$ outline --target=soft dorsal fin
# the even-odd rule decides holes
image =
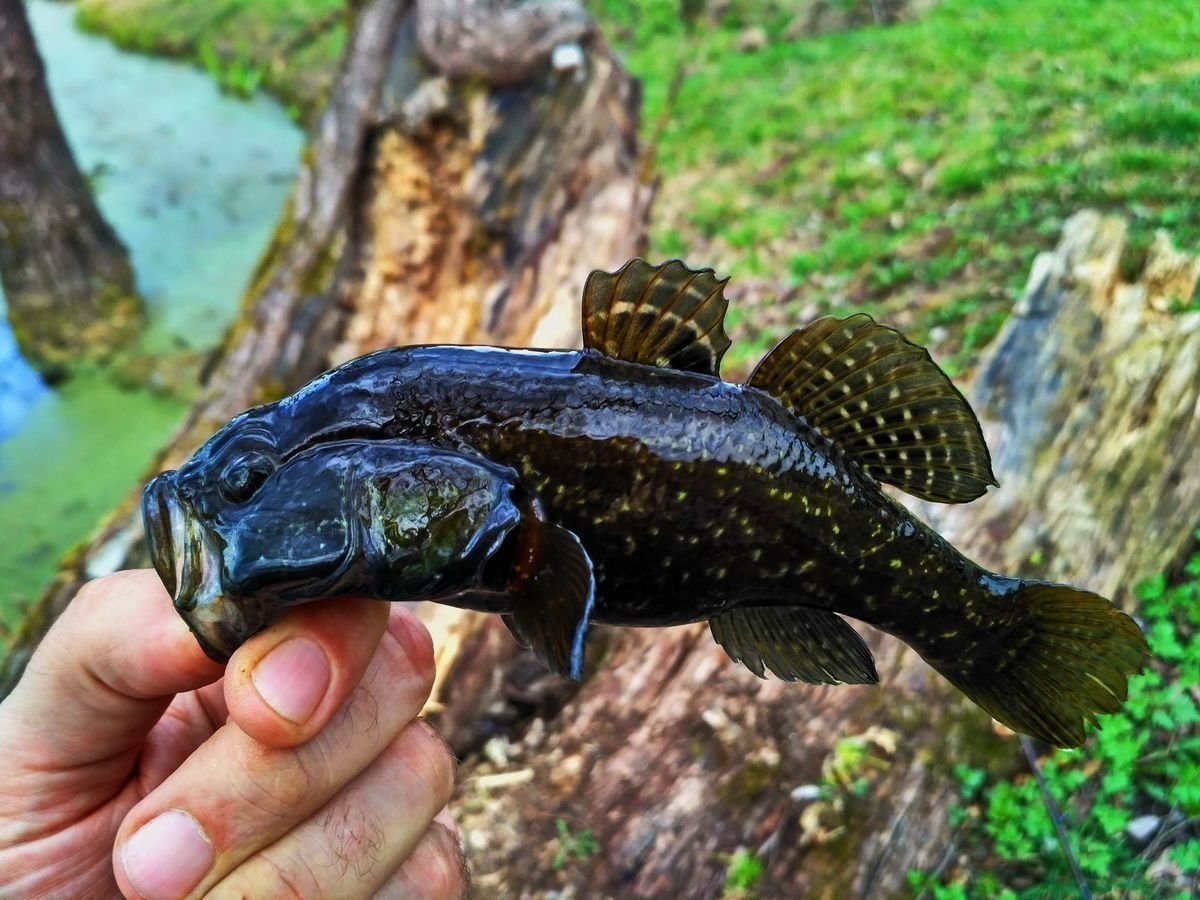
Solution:
[[[712,269],[693,270],[677,259],[655,265],[635,257],[614,273],[595,270],[588,276],[583,295],[583,346],[620,360],[717,376],[722,356],[731,344],[722,324],[728,306],[722,290],[729,279],[718,280]]]
[[[968,403],[924,349],[861,313],[845,319],[823,317],[792,333],[760,362],[748,384],[770,394],[837,444],[875,479],[890,483],[918,497],[939,502],[966,502],[983,494],[989,484],[996,484],[982,430]]]
[[[736,608],[713,617],[709,624],[714,639],[734,661],[740,662],[761,679],[768,669],[785,681],[803,681],[815,684],[870,684],[878,682],[872,654],[858,633],[835,613],[813,608],[772,606],[768,607]]]

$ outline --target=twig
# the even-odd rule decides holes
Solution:
[[[1070,845],[1061,808],[1050,792],[1039,763],[1031,740],[1023,735],[1019,735],[1020,743],[1036,780],[1045,806],[1054,826],[1060,846],[1072,870],[1082,900],[1092,900],[1092,894],[1076,857]]]
[[[695,47],[695,43],[690,29],[685,39],[685,52],[681,53],[676,63],[660,113],[646,143],[647,149],[641,167],[641,177],[643,182],[650,184],[654,177],[657,164],[659,145],[673,116],[680,93],[689,73],[686,61],[693,55],[687,51]]]

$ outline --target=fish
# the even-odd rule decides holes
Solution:
[[[884,490],[885,484],[927,501],[963,504],[997,486],[981,427],[965,398],[924,349],[864,314],[819,317],[794,331],[764,357],[743,385],[722,380],[728,279],[673,259],[656,265],[639,258],[612,272],[592,271],[582,292],[582,350],[436,345],[389,348],[340,364],[285,398],[241,413],[219,430],[178,469],[156,475],[141,500],[150,556],[176,607],[207,654],[219,662],[297,603],[351,595],[389,601],[426,600],[500,615],[514,637],[555,674],[580,680],[590,625],[655,627],[704,622],[726,655],[758,676],[818,684],[878,684],[874,658],[852,619],[899,638],[977,705],[1010,729],[1056,746],[1080,746],[1098,715],[1118,711],[1149,650],[1138,624],[1101,595],[1064,585],[999,575],[969,560]]]

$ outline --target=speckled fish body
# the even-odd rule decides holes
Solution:
[[[287,443],[274,451],[284,457],[298,447],[346,434],[371,441],[398,438],[480,456],[514,470],[520,483],[542,501],[549,517],[577,534],[594,562],[597,584],[593,620],[610,624],[660,626],[698,621],[742,603],[793,603],[799,598],[917,639],[938,623],[938,606],[961,610],[960,592],[985,603],[998,588],[983,572],[887,496],[821,436],[758,390],[699,375],[613,360],[594,353],[434,346],[383,351],[363,358],[305,387],[284,406],[268,407],[254,414],[262,430]],[[216,443],[216,459],[197,458],[177,479],[201,494],[205,477],[240,452],[238,442]],[[498,613],[508,612],[506,594],[457,601]],[[943,604],[928,602],[929,578],[940,570]]]
[[[986,445],[966,402],[921,350],[863,316],[820,320],[795,333],[764,360],[746,386],[721,381],[717,370],[724,348],[722,282],[675,262],[656,267],[635,260],[617,274],[595,273],[585,294],[585,351],[536,351],[440,346],[389,349],[346,363],[285,399],[236,417],[180,468],[148,485],[144,507],[155,563],[204,648],[220,659],[292,604],[322,596],[356,594],[391,600],[422,598],[501,614],[515,635],[556,672],[579,678],[588,623],[657,627],[708,619],[717,643],[756,674],[827,683],[877,681],[869,650],[840,613],[890,632],[910,644],[960,689],[1003,722],[1057,744],[1079,743],[1085,721],[1116,707],[1146,650],[1135,624],[1100,597],[1069,588],[994,575],[971,562],[881,490],[882,480],[932,500],[963,503],[993,484]]]

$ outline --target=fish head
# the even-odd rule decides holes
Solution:
[[[144,490],[142,508],[152,560],[176,607],[210,657],[223,661],[245,640],[280,617],[288,607],[318,598],[354,595],[389,600],[413,600],[481,587],[487,566],[519,522],[511,471],[476,457],[401,440],[334,440],[281,456],[260,434],[201,450],[179,470],[160,473]]]

